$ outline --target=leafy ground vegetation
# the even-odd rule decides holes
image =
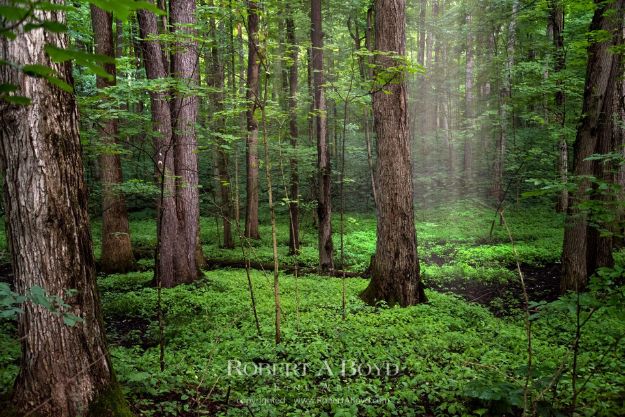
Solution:
[[[547,209],[519,208],[504,214],[512,239],[491,208],[478,205],[459,205],[418,211],[417,220],[421,262],[429,303],[403,309],[365,305],[358,296],[367,284],[366,278],[331,278],[305,273],[316,265],[315,232],[312,224],[303,225],[301,256],[287,256],[288,221],[281,216],[278,232],[281,266],[290,272],[281,274],[283,342],[276,347],[272,338],[274,322],[272,273],[261,268],[271,257],[269,228],[261,228],[262,241],[243,247],[257,267],[250,272],[260,329],[255,324],[247,278],[241,249],[225,250],[216,245],[218,231],[213,219],[203,218],[201,237],[209,263],[203,277],[195,283],[162,290],[164,369],[161,373],[157,289],[153,287],[150,256],[156,239],[154,222],[138,216],[131,221],[133,244],[141,258],[138,272],[100,277],[98,281],[114,367],[137,416],[185,416],[208,415],[239,416],[391,416],[477,416],[518,415],[527,403],[540,415],[567,415],[574,409],[578,415],[616,416],[625,414],[625,350],[623,342],[625,323],[622,306],[615,305],[619,295],[606,291],[607,271],[600,277],[602,284],[579,296],[556,298],[563,218]],[[345,231],[345,270],[365,273],[375,246],[375,219],[360,215],[347,215]],[[6,393],[18,369],[19,348],[12,321],[2,322],[0,384]],[[530,318],[532,333],[530,363],[517,260],[521,266],[531,301]],[[346,286],[347,317],[342,321],[341,298],[343,282]],[[302,274],[294,275],[290,268],[297,264]],[[95,243],[99,227],[94,223]]]

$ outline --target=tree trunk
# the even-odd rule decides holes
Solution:
[[[596,153],[605,153],[612,148],[614,94],[619,94],[616,81],[620,75],[620,54],[613,54],[611,47],[622,43],[623,11],[624,0],[618,0],[611,3],[596,2],[597,6],[589,31],[604,31],[612,35],[612,39],[590,44],[588,48],[588,61],[582,115],[574,147],[574,174],[581,179],[575,192],[570,195],[565,228],[563,251],[563,264],[564,270],[561,282],[561,292],[582,290],[587,284],[588,277],[594,273],[597,267],[611,264],[611,252],[609,242],[593,240],[592,231],[589,235],[588,214],[579,206],[590,199],[598,200],[597,193],[589,196],[588,192],[592,186],[589,180],[583,177],[600,174],[598,179],[602,179],[602,161],[588,161],[588,157]]]
[[[69,307],[66,311],[83,319],[74,326],[66,325],[62,317],[41,306],[26,301],[19,318],[18,329],[22,352],[20,372],[15,383],[12,400],[18,412],[52,417],[97,416],[131,416],[114,376],[106,346],[98,293],[87,206],[87,190],[84,182],[76,102],[72,94],[61,91],[42,78],[25,76],[17,66],[36,64],[50,67],[67,83],[72,84],[71,63],[52,63],[43,49],[48,44],[61,48],[68,47],[67,35],[36,29],[24,33],[19,27],[16,40],[1,39],[0,59],[14,63],[0,67],[0,79],[19,86],[19,93],[32,99],[29,106],[18,106],[0,102],[0,168],[4,176],[5,216],[12,257],[16,291],[23,295],[35,286],[43,288],[49,295],[62,297]],[[39,12],[35,16],[42,21],[64,21],[62,12]],[[76,294],[68,295],[68,289],[74,289]],[[52,0],[54,4],[62,5],[61,0]]]
[[[102,250],[100,264],[100,269],[106,273],[125,273],[133,268],[134,263],[125,198],[116,188],[123,183],[121,163],[119,154],[104,150],[99,159],[101,171],[102,191]],[[113,58],[115,57],[114,41],[112,26],[113,20],[111,14],[91,4],[91,16],[95,46],[95,53]],[[115,146],[118,129],[116,120],[112,119],[103,121],[101,138],[105,145]],[[110,80],[98,75],[96,81],[97,87],[101,89],[115,85],[116,68],[114,63],[105,64],[105,70],[114,78]],[[122,27],[118,23],[118,28]]]
[[[209,23],[211,36],[214,42],[211,49],[211,60],[212,60],[208,83],[215,91],[211,95],[211,99],[216,120],[215,127],[217,135],[215,136],[216,140],[217,177],[219,182],[219,193],[220,197],[219,204],[219,209],[223,224],[223,247],[230,249],[234,248],[234,243],[231,226],[232,218],[231,189],[230,186],[231,182],[228,167],[228,153],[225,146],[225,142],[218,134],[225,134],[225,121],[224,116],[218,114],[224,111],[225,81],[225,66],[219,48],[219,40],[217,36],[217,29],[214,17],[211,17]]]
[[[199,188],[197,146],[195,127],[198,109],[198,97],[187,93],[177,93],[171,103],[176,184],[176,210],[178,221],[179,244],[182,250],[176,258],[176,283],[187,283],[195,281],[204,262],[199,237]],[[195,25],[195,0],[170,0],[170,22],[177,40],[172,57],[172,77],[185,82],[187,88],[197,87],[199,80],[199,62],[197,41],[191,38],[196,35],[194,29],[188,25]]]
[[[247,0],[248,10],[248,55],[247,78],[247,90],[246,97],[248,101],[247,118],[247,196],[246,209],[245,236],[254,239],[260,239],[258,214],[259,194],[259,187],[258,124],[255,115],[259,102],[259,78],[260,62],[258,36],[259,21],[258,6],[257,0]]]
[[[286,22],[288,56],[290,60],[288,71],[289,99],[289,123],[290,143],[293,153],[290,159],[290,175],[289,208],[290,224],[289,245],[290,253],[294,254],[299,251],[299,182],[297,149],[299,132],[297,118],[297,100],[298,78],[298,48],[296,42],[294,21],[289,7],[288,15]]]
[[[566,121],[565,106],[565,95],[560,73],[564,70],[566,65],[563,34],[564,26],[564,7],[560,0],[550,0],[549,5],[549,20],[552,33],[554,48],[554,74],[557,78],[556,82],[555,105],[556,124],[560,130],[558,134],[558,174],[563,186],[568,182],[568,147],[564,130]],[[568,205],[568,189],[564,188],[560,193],[556,207],[557,212],[566,212]]]
[[[420,270],[417,252],[417,244],[414,220],[412,174],[409,139],[406,88],[405,80],[401,79],[384,87],[388,92],[378,91],[373,94],[373,107],[375,128],[377,135],[377,162],[375,175],[378,198],[377,204],[378,214],[376,251],[371,263],[371,282],[362,295],[363,299],[372,304],[382,300],[391,305],[396,304],[406,306],[425,301],[425,297],[420,281]],[[375,0],[375,51],[388,52],[401,55],[405,55],[405,0]],[[385,55],[376,55],[376,62],[378,70],[399,65],[393,58]]]
[[[162,196],[157,205],[157,234],[156,275],[164,287],[171,287],[177,284],[177,260],[183,249],[179,242],[178,224],[175,195],[176,190],[175,179],[174,148],[172,138],[171,108],[165,92],[157,90],[151,92],[152,127],[155,134],[154,140],[156,168],[155,173],[157,182],[163,190]],[[146,10],[140,10],[137,14],[142,41],[144,62],[147,78],[151,80],[155,80],[167,78],[168,74],[165,64],[163,50],[158,40],[147,40],[158,35],[158,22],[156,17],[153,13]]]
[[[321,0],[311,0],[311,19],[312,63],[314,94],[315,131],[317,142],[317,166],[318,170],[317,211],[319,224],[318,231],[319,267],[321,273],[329,272],[334,269],[333,258],[333,250],[331,216],[331,172],[330,155],[328,150],[327,115],[324,90],[323,59],[323,42]]]

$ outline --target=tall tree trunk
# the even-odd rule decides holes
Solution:
[[[317,142],[317,166],[318,170],[317,211],[319,223],[318,233],[319,267],[321,273],[334,270],[331,216],[331,171],[330,156],[328,148],[327,115],[324,90],[323,57],[323,42],[321,0],[311,0],[311,19],[312,63],[314,94],[315,131]]]
[[[178,92],[171,103],[176,184],[176,206],[179,240],[182,251],[176,259],[176,281],[181,284],[195,281],[204,262],[199,237],[199,181],[197,149],[197,140],[195,130],[198,108],[198,99],[196,95]],[[195,0],[170,0],[170,22],[177,39],[172,57],[172,76],[177,79],[186,83],[187,88],[196,88],[199,81],[199,62],[197,41],[192,38],[197,35],[191,25],[195,25]]]
[[[182,252],[183,246],[179,243],[178,220],[176,213],[174,148],[172,135],[171,108],[165,92],[158,90],[150,91],[151,101],[152,127],[155,134],[154,141],[156,166],[155,171],[156,179],[163,191],[162,196],[157,205],[157,239],[158,245],[156,257],[155,274],[165,288],[176,285],[177,264],[176,260]],[[157,17],[153,13],[146,10],[140,10],[137,14],[142,42],[144,62],[147,78],[151,80],[167,79],[168,74],[160,41],[153,39],[159,34]]]
[[[299,131],[297,117],[297,100],[298,78],[298,49],[295,34],[295,27],[290,6],[286,6],[289,7],[286,22],[288,56],[290,60],[288,71],[289,99],[289,125],[290,143],[293,153],[290,159],[290,173],[289,208],[290,222],[289,245],[290,253],[294,254],[299,251],[299,180],[297,151]]]
[[[375,128],[377,135],[377,162],[375,175],[378,198],[377,204],[378,214],[376,251],[371,263],[371,282],[362,295],[363,299],[372,304],[382,299],[389,304],[406,306],[425,301],[425,297],[420,280],[420,270],[417,252],[417,244],[414,220],[412,174],[409,139],[406,88],[406,83],[403,77],[385,87],[386,92],[378,91],[373,94],[373,107]],[[375,51],[405,55],[405,0],[375,0]],[[386,55],[377,55],[376,60],[378,70],[399,65],[396,60]]]
[[[255,113],[259,103],[259,78],[260,62],[258,36],[259,22],[258,5],[257,0],[247,0],[248,14],[248,54],[247,77],[247,90],[246,97],[248,101],[247,120],[247,196],[246,209],[245,236],[254,239],[260,239],[258,214],[259,194],[259,172],[258,139],[259,128]]]
[[[217,27],[214,17],[211,17],[209,23],[211,36],[213,40],[213,45],[211,49],[211,60],[212,60],[208,83],[215,91],[211,95],[213,109],[216,116],[216,120],[215,127],[217,135],[215,135],[216,143],[217,176],[219,183],[220,207],[219,207],[223,225],[223,247],[230,249],[234,248],[234,243],[231,226],[232,216],[231,191],[230,187],[231,183],[228,167],[228,153],[226,149],[226,143],[218,134],[225,134],[225,121],[224,116],[220,115],[224,110],[225,84],[225,66],[220,51]]]
[[[568,146],[564,131],[566,120],[565,95],[561,78],[561,73],[565,68],[566,63],[565,56],[563,31],[564,29],[564,6],[560,0],[550,0],[549,5],[549,20],[552,33],[554,48],[554,76],[557,77],[556,83],[555,104],[556,124],[560,130],[558,133],[558,175],[563,185],[568,181]],[[556,208],[557,212],[566,212],[568,205],[568,190],[565,186],[559,196]]]
[[[587,176],[599,174],[599,179],[603,179],[601,161],[591,161],[586,158],[596,153],[605,153],[611,150],[613,129],[614,94],[619,94],[616,81],[621,75],[620,54],[616,54],[610,49],[615,45],[622,44],[623,12],[624,0],[617,0],[608,4],[597,0],[597,7],[589,31],[603,31],[612,35],[610,40],[592,43],[588,48],[588,61],[582,115],[574,147],[574,174],[581,179],[575,192],[570,195],[565,228],[563,251],[563,264],[564,270],[561,282],[561,291],[581,290],[587,285],[588,277],[594,273],[597,267],[609,265],[612,261],[609,241],[591,241],[593,232],[589,233],[588,214],[579,206],[590,199],[599,200],[596,193],[589,197],[588,192],[592,186]]]
[[[68,46],[67,35],[36,29],[24,33],[21,25],[14,40],[0,39],[0,58],[13,64],[0,66],[0,78],[19,87],[19,94],[30,98],[31,104],[27,106],[10,105],[5,102],[0,102],[0,168],[4,178],[5,219],[10,243],[16,290],[23,295],[35,286],[43,288],[49,295],[61,297],[69,306],[65,312],[81,317],[82,321],[73,326],[66,325],[62,317],[39,305],[27,301],[19,318],[18,330],[22,353],[20,370],[14,388],[12,400],[19,414],[62,417],[105,415],[114,417],[131,415],[115,378],[106,345],[98,293],[96,287],[96,276],[87,208],[87,190],[84,182],[77,109],[73,95],[59,90],[42,78],[25,76],[18,67],[33,64],[51,67],[66,83],[73,84],[71,63],[53,63],[43,49],[48,44],[64,49]],[[35,16],[41,21],[65,21],[62,12],[38,11]],[[75,294],[67,295],[67,289],[75,289]],[[56,5],[65,4],[59,0],[51,0]]]
[[[102,250],[100,264],[100,269],[107,273],[123,273],[132,269],[134,263],[126,204],[123,194],[116,189],[123,181],[121,162],[119,154],[105,151],[100,156],[101,179],[103,188],[102,213]],[[115,52],[112,26],[113,20],[111,14],[93,5],[91,5],[91,16],[95,45],[95,53],[114,58]],[[102,140],[106,145],[115,146],[118,130],[116,119],[102,121]],[[112,81],[102,76],[97,76],[96,81],[97,87],[101,89],[115,85],[116,68],[114,62],[105,64],[105,70],[113,77]],[[118,24],[118,28],[122,26]]]

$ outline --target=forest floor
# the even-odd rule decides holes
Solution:
[[[242,416],[380,416],[449,416],[518,415],[523,404],[527,370],[527,341],[520,282],[516,266],[519,261],[532,301],[532,365],[528,388],[535,407],[545,415],[570,411],[572,394],[570,369],[576,317],[570,298],[556,299],[562,236],[562,217],[546,209],[518,209],[505,214],[514,243],[492,210],[482,206],[462,204],[417,212],[420,260],[429,303],[405,309],[365,305],[358,296],[368,283],[366,277],[345,279],[281,273],[282,343],[276,347],[273,341],[274,323],[273,278],[270,270],[254,269],[251,273],[260,331],[256,328],[245,270],[237,268],[208,269],[199,282],[162,291],[165,323],[165,372],[159,372],[159,327],[156,319],[157,291],[151,287],[153,261],[149,257],[156,240],[154,222],[137,213],[131,221],[132,237],[139,260],[139,271],[122,275],[102,276],[98,279],[115,370],[137,415],[154,417],[211,415]],[[578,387],[584,383],[576,401],[579,415],[625,415],[625,347],[621,340],[625,332],[624,309],[607,307],[596,311],[585,325],[578,355]],[[353,272],[365,272],[375,245],[375,217],[349,213],[345,222],[345,265],[338,266]],[[313,224],[303,224],[301,253],[297,258],[287,255],[288,225],[285,215],[280,217],[278,234],[281,265],[314,269],[316,262],[316,236]],[[0,392],[9,390],[18,366],[19,349],[12,322],[0,322]],[[203,218],[201,231],[204,253],[215,265],[243,261],[240,247],[230,250],[220,248],[214,219]],[[263,222],[260,240],[247,247],[251,260],[261,266],[272,261],[269,222]],[[346,320],[342,320],[341,296],[343,283],[346,289]],[[94,221],[94,240],[98,254],[99,224]],[[335,248],[340,238],[335,232]]]

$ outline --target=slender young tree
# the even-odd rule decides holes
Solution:
[[[377,134],[377,163],[375,173],[378,215],[376,251],[371,263],[371,282],[362,295],[365,301],[372,303],[382,300],[392,305],[410,306],[426,300],[420,280],[420,268],[417,253],[417,243],[414,219],[412,171],[410,153],[406,88],[404,76],[400,75],[387,85],[375,91],[373,95],[373,108],[375,129]],[[388,53],[405,56],[405,0],[375,0],[375,50],[379,52],[375,60],[377,72],[398,65],[397,59]]]
[[[42,306],[26,301],[17,324],[22,353],[19,373],[14,386],[12,401],[19,415],[70,417],[81,415],[131,416],[116,380],[107,349],[96,283],[96,275],[87,207],[87,189],[84,181],[76,102],[73,94],[60,90],[42,78],[26,76],[19,68],[24,65],[40,65],[50,67],[65,83],[73,84],[71,62],[53,63],[45,51],[46,44],[63,49],[68,46],[67,35],[39,29],[24,32],[22,24],[15,29],[17,37],[11,40],[6,37],[0,38],[0,59],[15,65],[0,65],[0,80],[18,86],[20,94],[31,99],[30,105],[20,106],[0,101],[0,168],[4,178],[5,219],[10,243],[16,292],[24,294],[36,286],[44,289],[48,295],[62,297],[69,306],[66,312],[82,318],[73,326],[65,325],[63,317]],[[59,11],[37,11],[37,21],[64,22],[64,13]],[[63,1],[51,0],[52,5],[64,5]],[[66,292],[70,289],[76,290],[70,295]]]
[[[259,126],[255,115],[259,102],[259,76],[260,64],[258,34],[259,26],[259,9],[258,0],[247,0],[248,16],[248,53],[246,98],[248,102],[247,117],[247,139],[246,143],[247,163],[247,197],[246,202],[245,237],[255,239],[260,239],[258,214],[259,194],[259,163],[258,146]]]
[[[317,199],[318,233],[319,269],[322,273],[334,270],[333,257],[333,249],[331,215],[331,170],[330,155],[328,147],[327,113],[324,89],[323,56],[323,42],[321,0],[311,0],[311,30],[312,52],[311,56],[314,96],[315,132],[317,143],[317,167],[318,171],[317,182]]]
[[[290,222],[289,245],[290,253],[296,254],[299,250],[299,180],[297,150],[299,132],[297,114],[298,66],[298,47],[296,41],[294,20],[292,16],[291,7],[287,5],[286,32],[287,44],[287,56],[289,59],[288,76],[289,98],[289,132],[291,149],[293,153],[290,159],[290,169],[289,212]]]
[[[198,276],[200,268],[204,263],[199,237],[199,188],[197,142],[195,127],[198,110],[198,97],[192,92],[178,91],[171,104],[172,132],[176,180],[175,196],[180,250],[177,259],[176,278],[177,282],[193,282]],[[170,22],[176,38],[176,43],[171,59],[172,77],[184,83],[184,89],[197,87],[199,80],[199,59],[197,42],[194,38],[196,34],[192,26],[196,23],[195,15],[196,5],[195,0],[170,0]]]
[[[574,174],[580,179],[577,190],[570,195],[565,228],[563,250],[563,274],[560,287],[563,293],[570,290],[579,291],[585,288],[589,276],[593,274],[598,267],[609,266],[612,262],[610,239],[598,239],[595,231],[589,231],[588,215],[580,205],[589,200],[601,199],[601,193],[588,193],[592,186],[588,177],[592,175],[605,180],[600,161],[587,159],[592,155],[598,153],[606,154],[612,150],[612,138],[614,131],[613,113],[615,100],[614,95],[619,94],[617,79],[622,76],[621,57],[612,47],[623,44],[623,14],[624,0],[605,2],[596,0],[596,9],[590,27],[590,31],[601,31],[611,35],[609,39],[592,42],[588,48],[588,58],[582,115],[574,146]]]
[[[108,151],[101,154],[99,159],[101,178],[103,188],[102,209],[102,250],[100,262],[100,269],[107,273],[123,273],[132,269],[134,263],[126,205],[124,196],[114,188],[123,182],[121,162],[119,154]],[[112,26],[113,20],[111,14],[93,5],[91,5],[91,16],[95,45],[95,53],[109,57],[115,58],[115,47]],[[118,131],[117,122],[113,119],[102,122],[102,140],[106,145],[115,146]],[[105,69],[112,78],[111,80],[97,75],[96,82],[97,88],[105,88],[115,85],[116,68],[115,62],[105,64]],[[122,25],[117,23],[118,29]]]

